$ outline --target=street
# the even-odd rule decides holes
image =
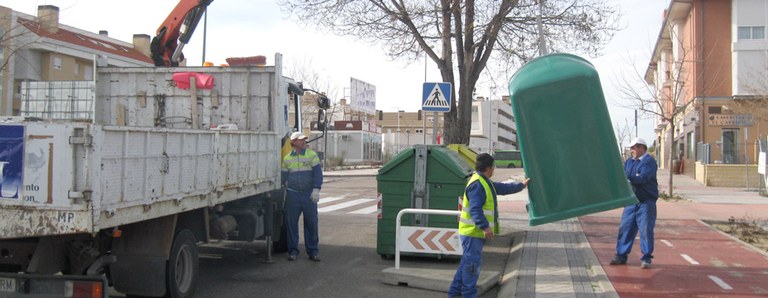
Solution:
[[[335,178],[327,179],[324,185],[319,206],[320,236],[320,255],[323,261],[315,263],[309,260],[304,251],[301,233],[299,249],[302,253],[297,261],[292,262],[286,261],[286,254],[275,254],[273,264],[265,264],[263,255],[253,253],[248,249],[223,248],[219,245],[208,245],[201,250],[200,273],[196,297],[399,297],[444,297],[445,293],[386,285],[380,281],[381,270],[394,266],[394,260],[383,260],[376,252],[376,177],[351,177],[342,179]],[[453,268],[459,264],[454,260],[432,260]],[[253,251],[264,252],[264,243],[254,243]]]

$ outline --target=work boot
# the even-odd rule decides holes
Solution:
[[[625,261],[627,260],[618,256],[616,256],[611,260],[609,264],[612,265],[625,265],[627,261]]]
[[[641,261],[641,268],[644,269],[650,269],[651,267],[651,263],[647,261]]]

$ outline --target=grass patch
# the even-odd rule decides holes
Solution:
[[[659,196],[660,199],[664,201],[671,202],[676,202],[680,201],[685,200],[684,198],[676,194],[674,194],[670,195],[663,191],[660,191]]]
[[[729,234],[763,251],[768,252],[768,232],[761,226],[759,221],[750,217],[736,218],[732,216],[725,222],[709,222],[713,227],[721,231]]]

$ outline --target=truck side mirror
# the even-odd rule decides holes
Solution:
[[[329,98],[324,95],[320,95],[317,99],[317,103],[319,108],[324,110],[330,108],[330,102]]]
[[[323,133],[326,129],[326,112],[324,109],[320,109],[318,112],[317,129],[319,131],[323,131]]]

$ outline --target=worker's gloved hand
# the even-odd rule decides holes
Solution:
[[[320,189],[313,189],[312,193],[310,197],[313,203],[317,204],[319,202],[320,198]]]

